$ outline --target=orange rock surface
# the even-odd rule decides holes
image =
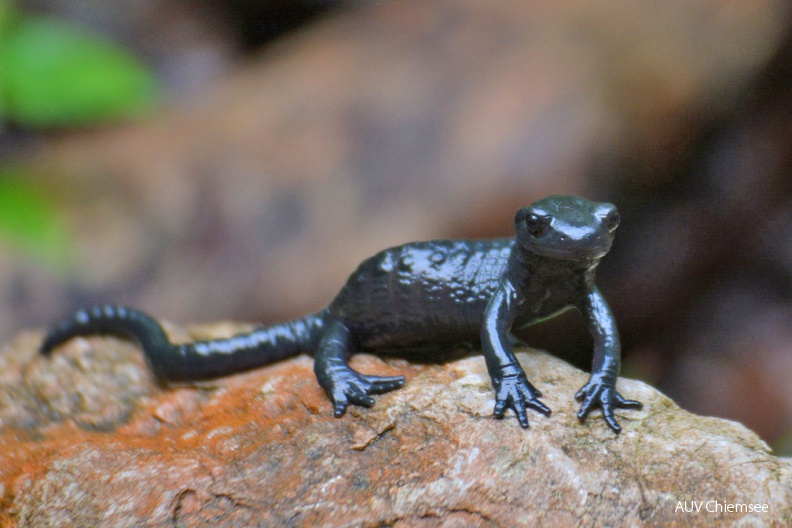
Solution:
[[[450,352],[446,362],[419,364],[402,359],[357,355],[352,364],[363,372],[407,375],[406,388],[378,397],[374,409],[353,408],[341,419],[333,418],[328,401],[314,378],[311,358],[303,356],[268,367],[199,384],[160,388],[154,382],[134,345],[108,337],[75,338],[47,359],[36,355],[41,333],[25,332],[0,351],[0,524],[7,526],[381,526],[679,526],[748,523],[783,526],[792,523],[792,462],[774,457],[757,436],[737,423],[689,414],[649,386],[637,381],[620,379],[621,393],[644,402],[645,410],[619,413],[623,434],[615,436],[596,413],[580,425],[572,396],[588,375],[545,353],[525,349],[517,355],[554,414],[549,418],[533,415],[530,429],[522,430],[512,415],[500,421],[492,417],[492,392],[482,356]],[[678,500],[768,504],[767,514],[678,512]],[[241,328],[227,323],[188,332],[168,326],[174,339],[228,334]]]

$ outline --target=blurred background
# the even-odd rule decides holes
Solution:
[[[140,0],[0,0],[0,338],[5,342],[23,328],[41,328],[77,308],[100,302],[125,303],[179,324],[224,320],[275,322],[325,306],[360,260],[392,244],[442,237],[510,236],[515,209],[551,193],[573,193],[618,204],[623,218],[612,253],[602,262],[598,281],[617,316],[625,348],[624,374],[654,384],[689,411],[739,420],[755,430],[781,454],[792,455],[792,119],[792,10],[784,0],[686,0],[427,2],[420,0]],[[585,367],[590,363],[590,341],[575,313],[531,330],[525,339]]]

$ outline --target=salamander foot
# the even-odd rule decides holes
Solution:
[[[327,392],[332,402],[335,417],[341,417],[345,412],[348,405],[353,404],[365,407],[372,407],[376,401],[370,395],[380,394],[395,390],[404,386],[405,382],[404,376],[369,376],[361,374],[350,369],[342,372],[337,372],[333,378]]]
[[[617,434],[621,432],[621,427],[616,420],[614,414],[614,408],[634,409],[638,410],[643,407],[642,403],[636,400],[628,400],[622,397],[616,390],[613,382],[609,382],[595,376],[593,376],[575,395],[576,400],[582,401],[580,410],[577,415],[580,421],[584,421],[591,411],[596,407],[600,407],[602,410],[603,417],[610,428]]]

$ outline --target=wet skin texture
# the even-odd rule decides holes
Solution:
[[[336,417],[342,415],[349,404],[373,406],[373,395],[403,387],[404,376],[386,377],[364,375],[350,368],[346,358],[355,351],[392,353],[399,349],[422,349],[429,355],[433,347],[463,342],[480,342],[496,395],[494,413],[499,418],[511,408],[523,427],[528,427],[528,408],[549,416],[550,410],[539,400],[541,393],[529,383],[511,348],[509,331],[545,320],[573,307],[581,311],[594,341],[592,375],[575,396],[582,403],[578,416],[583,421],[593,408],[600,407],[605,421],[617,434],[621,429],[614,416],[614,408],[640,409],[640,402],[625,399],[614,389],[620,368],[620,345],[616,325],[608,305],[594,283],[594,271],[600,259],[609,251],[619,219],[615,206],[572,196],[550,196],[518,211],[515,216],[516,237],[489,241],[445,240],[411,243],[382,251],[361,264],[327,308],[304,318],[224,339],[172,345],[158,322],[140,311],[122,307],[106,306],[80,311],[57,326],[47,336],[40,350],[45,354],[73,336],[100,333],[119,335],[138,340],[153,370],[160,380],[183,381],[220,376],[270,363],[304,352],[315,354],[314,369],[319,382],[332,401]]]

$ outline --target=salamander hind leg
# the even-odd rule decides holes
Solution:
[[[348,405],[353,404],[371,408],[376,401],[370,396],[391,391],[403,387],[406,378],[399,376],[389,377],[364,375],[352,369],[347,362],[347,356],[354,350],[349,330],[341,321],[335,320],[328,324],[321,340],[315,357],[314,370],[320,385],[324,388],[332,402],[335,416],[339,417],[343,415]]]

